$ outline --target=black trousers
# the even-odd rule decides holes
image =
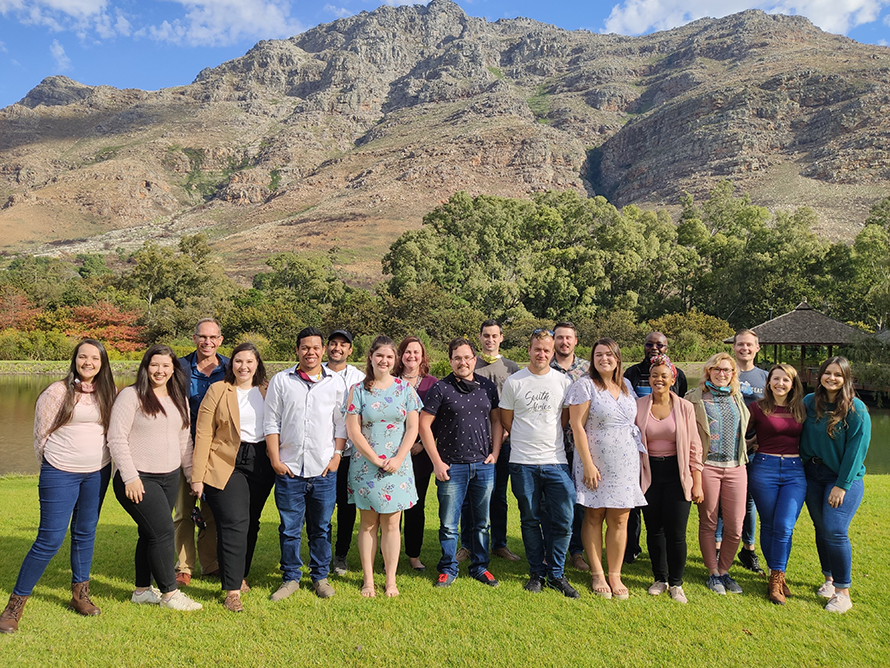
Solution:
[[[174,530],[172,514],[179,488],[180,471],[177,467],[175,471],[165,474],[138,473],[145,489],[143,498],[137,505],[126,497],[124,484],[118,471],[113,478],[113,489],[116,497],[123,508],[136,522],[138,529],[138,539],[135,552],[135,584],[138,588],[149,587],[153,577],[162,594],[177,590],[174,567],[176,557],[174,545]]]
[[[422,547],[425,527],[425,500],[433,471],[433,465],[425,449],[416,455],[411,455],[415,482],[418,498],[417,504],[411,508],[403,511],[405,552],[409,558],[419,558]]]
[[[216,519],[217,533],[217,551],[222,589],[228,591],[239,590],[243,579],[248,576],[257,541],[262,512],[275,481],[275,476],[263,442],[257,443],[241,443],[236,460],[236,466],[224,489],[219,489],[205,484],[205,497]]]
[[[348,475],[351,457],[341,457],[337,473],[336,503],[337,525],[337,533],[334,550],[334,556],[346,558],[350,548],[356,519],[356,506],[348,502],[348,495],[347,491]]]
[[[687,555],[686,530],[691,504],[685,498],[679,475],[677,456],[662,459],[650,458],[652,482],[645,495],[648,505],[642,509],[647,531],[647,545],[655,581],[666,582],[671,586],[682,586]]]

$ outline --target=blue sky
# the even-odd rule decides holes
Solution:
[[[319,24],[388,4],[415,4],[401,0],[304,0],[292,2],[285,0],[0,0],[0,109],[19,100],[45,77],[60,73],[86,84],[150,90],[190,83],[201,69],[238,57],[259,40],[288,37]],[[805,16],[822,29],[868,43],[890,45],[890,0],[724,0],[718,4],[710,0],[586,0],[559,0],[541,3],[525,0],[458,0],[458,4],[470,15],[496,19],[524,16],[565,28],[634,35],[671,28],[705,16],[725,15],[751,8]]]

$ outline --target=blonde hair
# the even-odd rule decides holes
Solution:
[[[734,395],[740,394],[740,386],[738,376],[738,367],[734,358],[729,354],[725,352],[720,352],[715,354],[705,363],[701,377],[699,381],[699,388],[703,391],[709,391],[706,384],[710,377],[710,372],[717,367],[720,362],[727,361],[731,364],[733,371],[729,385],[731,389],[731,393]]]
[[[788,364],[780,363],[773,366],[769,371],[764,392],[764,397],[757,402],[765,416],[769,416],[774,412],[777,406],[769,381],[775,371],[782,371],[792,380],[792,387],[787,396],[787,404],[792,416],[798,424],[802,424],[806,417],[806,411],[803,402],[803,387],[796,368]]]

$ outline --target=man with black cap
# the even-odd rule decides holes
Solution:
[[[337,484],[337,534],[334,550],[334,557],[331,569],[335,575],[342,576],[348,572],[346,557],[351,544],[356,516],[356,506],[348,502],[347,484],[352,442],[348,440],[338,469]],[[323,365],[326,369],[343,377],[347,385],[347,389],[364,380],[365,374],[354,366],[347,363],[353,348],[353,336],[346,329],[337,329],[330,333],[326,348],[327,360]]]

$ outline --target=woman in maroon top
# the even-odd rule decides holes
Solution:
[[[425,499],[433,469],[432,464],[418,437],[417,441],[411,449],[411,455],[418,501],[412,508],[403,511],[405,550],[413,569],[423,571],[427,567],[419,560],[425,525]],[[425,346],[417,336],[407,336],[399,344],[393,374],[413,386],[421,400],[425,400],[427,392],[438,380],[435,376],[429,375],[430,366]]]
[[[806,480],[799,452],[800,437],[806,415],[803,403],[803,388],[795,368],[786,364],[777,364],[770,369],[763,398],[750,406],[750,419],[748,436],[756,435],[757,451],[750,462],[749,487],[761,520],[761,548],[770,570],[768,595],[770,602],[783,605],[790,592],[785,581],[785,573],[792,543],[792,532],[803,506],[806,493]]]

